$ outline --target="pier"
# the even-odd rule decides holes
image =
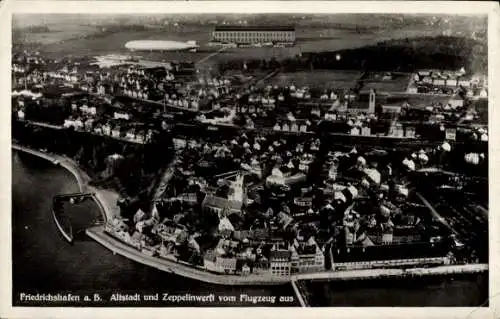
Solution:
[[[68,222],[67,229],[64,228],[62,217],[57,214],[55,209],[52,210],[53,214],[53,218],[56,225],[59,231],[64,238],[69,244],[73,243],[74,237],[73,232],[70,221],[66,220],[65,220],[67,224]]]
[[[292,287],[298,300],[301,307],[308,307],[308,305],[296,281],[297,280],[292,279],[291,282]]]
[[[63,202],[71,202],[71,200],[75,200],[77,203],[86,199],[94,199],[94,193],[71,193],[65,194],[57,195],[53,197],[53,203],[52,214],[56,225],[58,229],[65,239],[71,244],[74,240],[74,234],[71,219],[66,216],[64,212]]]

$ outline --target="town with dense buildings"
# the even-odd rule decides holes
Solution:
[[[49,58],[38,52],[19,50],[12,53],[12,107],[13,137],[18,144],[29,144],[38,133],[48,137],[29,146],[51,152],[59,145],[75,145],[74,154],[68,154],[97,180],[96,187],[110,188],[119,194],[120,213],[105,221],[104,232],[146,255],[219,275],[267,277],[287,277],[298,274],[364,269],[426,267],[455,264],[485,263],[488,259],[487,246],[488,181],[488,128],[487,123],[488,85],[486,75],[469,71],[466,66],[450,69],[424,68],[407,71],[364,69],[342,71],[340,53],[334,57],[335,69],[325,71],[318,62],[307,61],[307,56],[281,59],[224,62],[217,68],[189,61],[169,61],[147,67],[137,58],[126,56],[73,57]],[[291,44],[296,41],[293,27],[268,28],[219,26],[214,29],[211,42]],[[88,144],[79,150],[72,139],[88,138],[102,146],[97,149]],[[142,163],[143,167],[129,174],[124,162]],[[125,183],[141,185],[141,195]],[[324,80],[307,81],[317,75]]]

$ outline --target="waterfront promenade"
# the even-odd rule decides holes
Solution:
[[[87,235],[113,252],[135,261],[158,269],[167,272],[197,280],[214,284],[225,285],[277,285],[289,283],[293,281],[310,280],[332,281],[339,280],[362,280],[379,278],[417,276],[439,275],[483,272],[488,270],[488,265],[484,264],[456,265],[442,266],[429,268],[399,269],[372,269],[337,271],[326,271],[311,273],[307,273],[281,277],[266,275],[249,275],[245,276],[216,274],[207,271],[200,267],[196,268],[186,263],[146,255],[135,248],[104,232],[104,225],[92,227],[86,230]],[[111,190],[104,190],[88,185],[90,178],[74,161],[66,157],[39,151],[18,145],[12,144],[13,149],[31,154],[45,159],[68,170],[75,176],[81,192],[91,192],[95,194],[94,198],[107,219],[111,219],[119,213],[119,209],[116,205],[117,193]]]
[[[397,278],[412,276],[420,276],[483,272],[488,270],[488,265],[484,264],[458,265],[441,266],[429,268],[399,269],[371,269],[336,271],[325,271],[310,273],[306,273],[282,277],[267,275],[248,275],[244,276],[236,275],[227,275],[211,273],[206,271],[201,268],[196,268],[187,264],[166,259],[147,255],[106,233],[103,226],[96,226],[86,230],[89,236],[113,252],[124,256],[135,261],[158,269],[164,271],[193,279],[215,284],[226,285],[276,285],[288,283],[292,281],[313,280],[327,281],[350,280],[365,280],[390,277]]]

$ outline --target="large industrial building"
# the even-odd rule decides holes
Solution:
[[[225,26],[216,26],[212,35],[212,41],[216,42],[225,43],[247,44],[268,43],[280,43],[287,44],[295,42],[295,28],[292,26]]]

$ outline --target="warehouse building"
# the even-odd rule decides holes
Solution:
[[[216,42],[225,43],[247,44],[268,43],[282,43],[287,44],[295,42],[295,28],[292,26],[216,26],[212,35],[212,41]]]

